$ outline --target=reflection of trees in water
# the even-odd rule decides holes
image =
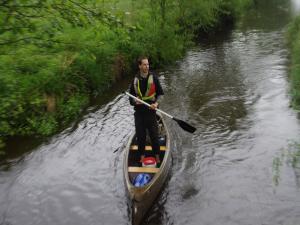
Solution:
[[[208,44],[208,48],[203,50],[199,49],[194,51],[189,52],[189,56],[181,63],[181,69],[175,73],[169,81],[168,85],[172,91],[167,93],[173,95],[171,100],[177,102],[182,117],[185,112],[193,124],[204,124],[212,127],[217,131],[223,132],[227,130],[232,131],[237,129],[237,120],[244,117],[247,113],[245,102],[245,90],[239,66],[239,59],[232,49],[232,47],[226,44],[230,42],[219,42],[212,47]]]
[[[195,74],[196,80],[193,81],[193,88],[189,95],[191,100],[190,109],[195,112],[196,112],[206,121],[210,124],[217,127],[222,130],[236,130],[236,121],[247,114],[245,106],[245,98],[244,100],[245,92],[243,82],[241,81],[242,77],[239,68],[239,59],[235,57],[233,52],[223,44],[224,45],[219,45],[212,49],[212,61],[207,66],[203,72],[203,75]]]
[[[300,9],[300,1],[298,0],[291,0],[291,5],[292,11],[294,15],[299,15]]]
[[[10,137],[7,141],[6,145],[3,149],[3,154],[4,155],[0,154],[0,160],[1,164],[0,167],[0,171],[6,171],[10,169],[11,167],[15,166],[16,162],[21,162],[27,154],[28,155],[44,141],[46,141],[40,138],[36,137],[29,138],[23,137]]]
[[[244,16],[241,22],[240,29],[244,30],[255,29],[260,29],[264,30],[273,31],[277,30],[286,26],[286,25],[290,20],[291,16],[290,12],[292,9],[292,5],[290,1],[282,0],[256,0],[256,6],[245,15]]]
[[[264,73],[253,76],[251,72],[246,78],[245,70],[248,71],[248,67],[253,68],[254,73],[256,68],[264,69],[260,66],[261,62],[257,59],[257,55],[263,50],[272,52],[278,48],[278,43],[268,39],[272,39],[278,36],[260,35],[260,32],[249,32],[253,35],[243,35],[241,32],[241,37],[233,37],[230,31],[224,34],[218,34],[214,37],[208,37],[208,40],[201,39],[201,47],[190,51],[184,60],[180,63],[180,67],[167,81],[172,94],[171,101],[177,102],[180,115],[189,117],[195,123],[211,125],[216,129],[227,130],[236,130],[237,121],[247,115],[248,102],[253,96],[249,96],[249,91],[245,86],[244,79],[248,79],[246,86],[250,81],[256,84],[255,78],[260,79],[260,75]],[[262,0],[257,2],[256,9],[250,11],[243,17],[238,25],[240,28],[233,34],[239,36],[239,31],[246,31],[261,30],[267,34],[271,31],[276,31],[285,26],[290,18],[290,2],[282,0]],[[239,44],[245,46],[245,50],[235,52]],[[247,45],[251,45],[248,49]],[[251,65],[254,63],[258,65]]]

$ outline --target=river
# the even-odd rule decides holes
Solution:
[[[293,16],[299,12],[300,4],[298,0],[290,1],[276,0],[259,2],[256,10],[249,10],[233,30],[203,40],[196,46],[188,51],[185,57],[174,65],[160,72],[160,78],[165,91],[165,96],[161,106],[163,110],[196,126],[198,130],[192,135],[182,130],[172,121],[168,120],[169,129],[173,138],[173,160],[169,178],[156,204],[145,219],[144,224],[179,225],[258,225],[293,225],[300,224],[300,170],[292,167],[283,159],[280,167],[278,183],[274,182],[274,160],[291,148],[291,142],[299,140],[300,126],[298,115],[290,106],[288,71],[289,67],[289,52],[285,42],[286,26]],[[9,152],[0,166],[0,225],[7,225],[97,225],[129,225],[130,221],[122,171],[123,150],[131,133],[134,129],[132,110],[128,103],[128,98],[120,93],[129,85],[126,79],[112,91],[89,107],[81,118],[62,132],[46,140],[11,140]]]

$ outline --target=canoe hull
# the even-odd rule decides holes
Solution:
[[[130,194],[130,198],[132,202],[132,223],[133,225],[137,225],[141,224],[142,221],[145,216],[154,203],[158,196],[162,190],[162,188],[168,176],[169,169],[171,166],[171,158],[169,158],[165,169],[154,184],[148,189],[141,193],[137,191],[133,190],[132,189]]]

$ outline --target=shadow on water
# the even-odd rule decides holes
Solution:
[[[285,27],[287,23],[291,21],[292,16],[290,12],[293,8],[293,1],[281,0],[256,0],[256,7],[250,9],[246,15],[243,18],[238,25],[239,29],[244,32],[255,29],[259,31],[260,30],[267,32],[276,31],[281,29]]]
[[[231,130],[235,130],[235,120],[239,119],[246,115],[245,100],[242,96],[245,96],[245,91],[244,86],[239,68],[239,61],[238,57],[234,57],[228,58],[227,55],[234,55],[234,53],[226,43],[218,43],[214,48],[210,48],[208,57],[206,62],[202,62],[204,68],[200,71],[194,70],[195,74],[189,85],[191,87],[192,91],[188,93],[190,101],[188,110],[193,113],[194,118],[201,118],[197,122],[217,120],[214,124],[222,124],[222,126],[227,127]],[[195,62],[200,61],[203,56],[200,54],[196,57],[191,59]]]

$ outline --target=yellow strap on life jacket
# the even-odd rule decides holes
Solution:
[[[145,101],[146,100],[155,100],[155,93],[156,95],[155,91],[152,95],[148,96],[152,85],[154,81],[153,76],[151,73],[148,78],[147,87],[147,89],[144,97],[142,94],[140,88],[140,84],[139,79],[135,78],[137,79],[137,82],[134,83],[137,83],[137,89],[136,87],[137,95],[138,95],[142,98],[141,99]]]

